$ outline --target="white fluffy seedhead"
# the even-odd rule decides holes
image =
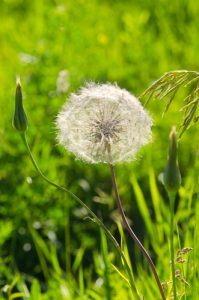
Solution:
[[[94,83],[90,83],[80,89],[79,93],[71,95],[68,102],[64,105],[57,117],[56,123],[58,130],[58,140],[66,149],[75,154],[77,158],[84,160],[90,163],[97,163],[101,162],[114,164],[117,162],[128,161],[132,159],[141,146],[145,144],[151,140],[151,131],[152,121],[148,114],[143,108],[138,99],[125,90],[115,85],[107,84],[103,84],[99,85]]]

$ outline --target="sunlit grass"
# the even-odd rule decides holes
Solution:
[[[155,80],[167,71],[181,69],[198,70],[198,2],[194,0],[186,1],[173,1],[171,6],[166,0],[155,3],[148,1],[90,1],[52,1],[48,0],[34,1],[10,0],[0,2],[0,42],[1,46],[0,53],[1,66],[0,71],[0,218],[0,299],[72,299],[139,299],[138,295],[144,295],[145,300],[159,299],[159,295],[152,275],[145,261],[136,247],[128,238],[118,222],[109,172],[105,166],[88,166],[65,153],[56,145],[54,120],[68,93],[75,91],[87,80],[118,82],[119,86],[126,88],[138,96]],[[126,213],[133,228],[153,258],[169,299],[171,284],[169,241],[169,203],[163,186],[158,180],[158,176],[163,170],[167,159],[168,137],[171,126],[179,124],[183,117],[179,110],[188,90],[181,90],[162,120],[162,113],[166,104],[163,100],[151,101],[147,108],[154,119],[153,142],[139,153],[137,160],[127,165],[119,165],[116,169],[119,189]],[[176,199],[174,248],[176,257],[178,250],[188,247],[194,248],[186,255],[187,263],[176,263],[176,267],[181,270],[183,265],[183,278],[177,279],[177,290],[183,295],[182,300],[195,300],[199,298],[198,286],[199,238],[198,223],[199,225],[198,124],[184,134],[179,144],[179,163],[182,175],[182,184]],[[112,244],[93,222],[89,221],[86,212],[68,196],[49,187],[41,180],[33,168],[23,144],[11,125],[14,108],[15,78],[20,74],[22,80],[24,92],[24,102],[31,126],[28,132],[31,148],[43,172],[50,178],[78,195],[103,221],[122,246],[138,291],[130,289],[123,262]],[[67,70],[69,74],[69,91],[61,94],[57,91],[56,82],[60,70]]]

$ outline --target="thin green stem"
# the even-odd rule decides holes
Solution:
[[[108,252],[107,245],[107,241],[105,237],[104,233],[101,228],[100,232],[101,236],[101,249],[104,265],[103,271],[104,287],[106,296],[105,299],[107,300],[111,300],[112,298],[112,291],[110,281],[109,272],[110,274],[109,269]]]
[[[175,193],[169,193],[170,209],[170,250],[171,264],[172,278],[173,292],[174,300],[177,300],[176,280],[175,275],[175,269],[174,252],[174,211],[175,197]]]
[[[25,145],[29,156],[36,170],[42,179],[59,190],[60,190],[68,194],[74,199],[82,206],[86,209],[90,216],[92,216],[94,222],[98,224],[104,231],[111,242],[112,242],[123,261],[124,264],[129,277],[129,283],[132,290],[132,293],[136,292],[138,295],[138,292],[135,286],[134,280],[129,266],[127,260],[118,243],[111,233],[110,232],[103,223],[83,201],[73,193],[69,190],[53,182],[46,177],[42,172],[38,166],[33,156],[28,143],[25,133],[22,133],[21,136],[23,141]]]
[[[182,246],[180,240],[179,230],[177,225],[176,223],[176,227],[178,240],[179,249],[182,249]],[[184,280],[185,278],[185,274],[184,265],[182,262],[181,266],[181,270]],[[184,287],[184,298],[182,299],[187,300],[187,296],[186,296],[187,294],[186,289],[187,285],[185,282]],[[175,222],[174,223],[175,225]]]
[[[66,272],[66,276],[70,279],[71,267],[71,258],[70,243],[71,245],[70,236],[70,209],[69,205],[67,205],[66,210],[66,217],[67,215],[65,222],[65,261],[66,263],[65,268]]]
[[[124,212],[119,194],[117,185],[115,173],[114,168],[112,164],[109,164],[112,178],[112,182],[118,207],[119,212],[122,218],[123,222],[131,237],[136,244],[139,248],[147,260],[148,261],[153,273],[160,292],[161,296],[163,300],[166,300],[166,298],[164,294],[163,288],[159,278],[154,264],[150,256],[138,238],[133,231],[128,222]]]

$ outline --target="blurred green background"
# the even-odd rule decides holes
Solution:
[[[102,272],[106,266],[103,262],[104,245],[97,226],[84,218],[87,214],[74,200],[42,182],[33,168],[19,135],[12,127],[16,75],[20,75],[23,89],[24,103],[29,122],[28,137],[33,153],[40,167],[47,176],[77,194],[100,217],[115,236],[120,240],[117,224],[118,217],[112,191],[110,173],[106,165],[89,165],[77,160],[57,145],[54,121],[58,112],[69,94],[75,91],[87,81],[106,82],[117,82],[119,86],[138,96],[156,79],[167,71],[179,69],[199,70],[198,50],[199,46],[199,2],[192,0],[155,1],[145,0],[70,0],[66,1],[46,0],[0,0],[0,83],[0,225],[0,285],[3,299],[12,299],[12,293],[23,292],[15,298],[28,299],[114,299],[132,299],[128,294],[128,287],[121,282],[116,288],[113,283],[120,278],[119,273],[108,270],[111,289],[106,293],[107,287]],[[179,125],[183,115],[179,110],[186,91],[182,90],[172,105],[170,111],[162,118],[162,112],[165,106],[164,100],[151,102],[147,108],[154,120],[153,135],[153,142],[140,151],[135,162],[117,166],[116,170],[119,188],[126,212],[136,233],[150,251],[157,264],[162,280],[169,280],[169,260],[167,236],[168,230],[168,213],[166,193],[157,179],[159,173],[163,170],[166,163],[169,131],[172,125]],[[197,125],[186,132],[179,145],[179,159],[183,180],[176,207],[177,217],[180,223],[178,236],[182,244],[192,246],[195,225],[199,219],[196,215],[198,194],[199,142]],[[127,236],[126,237],[137,283],[143,290],[147,299],[156,299],[142,281],[147,276],[149,282],[148,287],[153,285],[153,278],[148,271],[140,253]],[[108,243],[110,261],[122,269],[120,260]],[[156,240],[154,235],[161,227],[165,235]],[[198,277],[190,275],[193,279],[192,286]]]

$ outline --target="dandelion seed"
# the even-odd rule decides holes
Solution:
[[[19,58],[21,61],[22,62],[26,64],[34,64],[38,63],[39,60],[38,57],[32,55],[27,53],[19,53]]]
[[[107,84],[98,85],[98,84],[91,83],[80,89],[79,93],[71,95],[68,102],[63,107],[57,118],[56,123],[58,130],[58,139],[61,144],[78,158],[90,163],[97,163],[101,162],[113,164],[117,162],[128,161],[132,159],[141,146],[145,144],[151,140],[151,131],[152,121],[148,114],[143,108],[138,99],[125,90],[115,85]]]
[[[56,84],[57,88],[57,92],[60,94],[62,93],[66,93],[68,90],[70,85],[69,78],[69,74],[67,70],[61,70],[58,75]]]

